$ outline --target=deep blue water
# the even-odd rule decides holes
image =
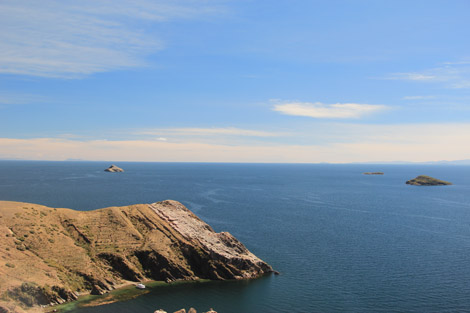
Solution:
[[[145,163],[118,163],[127,171],[119,174],[102,172],[110,163],[96,162],[44,162],[0,161],[0,199],[37,203],[53,207],[66,207],[81,210],[173,199],[182,202],[217,231],[229,231],[255,253],[282,274],[250,281],[186,284],[154,288],[151,293],[132,300],[93,308],[80,309],[80,313],[97,312],[153,312],[159,308],[170,311],[192,306],[201,311],[212,307],[221,313],[322,312],[470,312],[470,166],[409,165],[333,165]],[[421,174],[425,174],[453,182],[454,186],[434,187],[405,186],[405,181]],[[385,171],[385,176],[368,176],[360,174],[366,171]]]

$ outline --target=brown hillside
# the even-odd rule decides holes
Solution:
[[[0,201],[0,274],[0,309],[16,303],[26,308],[59,303],[76,299],[78,295],[87,293],[100,294],[126,283],[150,280],[161,280],[165,281],[207,279],[215,280],[253,278],[272,271],[271,267],[251,253],[236,239],[228,233],[216,233],[209,226],[178,202],[169,200],[151,204],[140,204],[123,207],[112,207],[91,211],[77,211],[60,208],[51,208],[34,204],[4,201]]]

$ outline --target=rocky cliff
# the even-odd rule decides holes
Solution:
[[[133,282],[152,280],[166,281],[208,279],[216,280],[253,278],[272,272],[272,268],[247,250],[244,245],[227,232],[217,233],[179,202],[168,200],[150,204],[140,204],[123,207],[113,207],[92,211],[77,211],[60,208],[51,208],[35,204],[0,201],[0,289],[0,309],[16,303],[24,307],[36,307],[41,305],[56,304],[76,299],[79,294],[102,294],[119,286]]]

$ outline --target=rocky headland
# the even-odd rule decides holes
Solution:
[[[5,201],[0,201],[0,286],[0,312],[21,312],[25,310],[41,310],[40,307],[72,301],[85,294],[102,294],[124,285],[148,281],[198,280],[203,279],[217,280],[254,278],[273,272],[272,267],[253,254],[240,242],[227,232],[217,233],[208,225],[177,201],[169,200],[150,204],[140,204],[122,207],[112,207],[91,211],[78,211],[61,208],[52,208],[35,204]]]
[[[413,179],[406,181],[406,184],[420,186],[435,186],[452,185],[452,183],[434,178],[429,176],[424,175],[420,175]]]
[[[110,166],[106,169],[103,171],[110,172],[123,172],[125,171],[121,168],[115,165],[112,165]]]

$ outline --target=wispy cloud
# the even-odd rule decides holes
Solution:
[[[421,81],[429,81],[442,80],[445,78],[435,75],[426,74],[420,73],[395,73],[390,76],[389,79],[400,79],[404,80]]]
[[[379,161],[428,161],[470,159],[470,146],[461,143],[470,141],[470,124],[421,124],[399,125],[367,125],[341,124],[334,126],[334,130],[340,132],[341,136],[336,137],[328,143],[317,144],[313,143],[306,144],[290,143],[250,145],[246,144],[229,145],[222,142],[216,143],[206,143],[188,140],[184,142],[168,142],[157,140],[77,140],[65,138],[30,138],[26,139],[0,138],[0,158],[17,159],[61,160],[71,159],[127,161],[236,162],[333,162],[337,163]]]
[[[462,89],[470,88],[470,61],[459,61],[457,62],[444,62],[444,66],[440,66],[415,72],[411,72],[393,73],[385,77],[385,79],[394,80],[404,80],[418,82],[439,83],[443,84],[445,88]]]
[[[357,118],[386,109],[387,107],[383,105],[360,104],[354,103],[346,103],[326,104],[318,102],[313,103],[301,102],[291,102],[274,105],[273,110],[287,115],[311,117],[314,118],[334,118],[338,119]]]
[[[445,62],[442,64],[449,65],[470,65],[470,60],[462,60],[460,61],[449,62]]]
[[[405,100],[421,100],[434,99],[437,97],[435,96],[430,95],[428,96],[406,96],[401,99]]]
[[[185,136],[207,136],[220,135],[237,136],[260,137],[272,137],[282,135],[281,133],[255,130],[235,128],[233,127],[228,127],[224,128],[172,128],[154,129],[139,131],[135,134],[145,135],[149,135],[158,136],[164,134],[170,135]]]
[[[0,73],[53,77],[61,77],[72,78],[103,71],[140,66],[145,65],[145,56],[165,47],[161,41],[144,31],[151,23],[162,22],[176,18],[188,18],[217,11],[217,7],[204,0],[183,0],[179,1],[161,0],[137,0],[133,1],[117,0],[84,0],[79,2],[54,0],[28,1],[5,0],[0,2]]]

